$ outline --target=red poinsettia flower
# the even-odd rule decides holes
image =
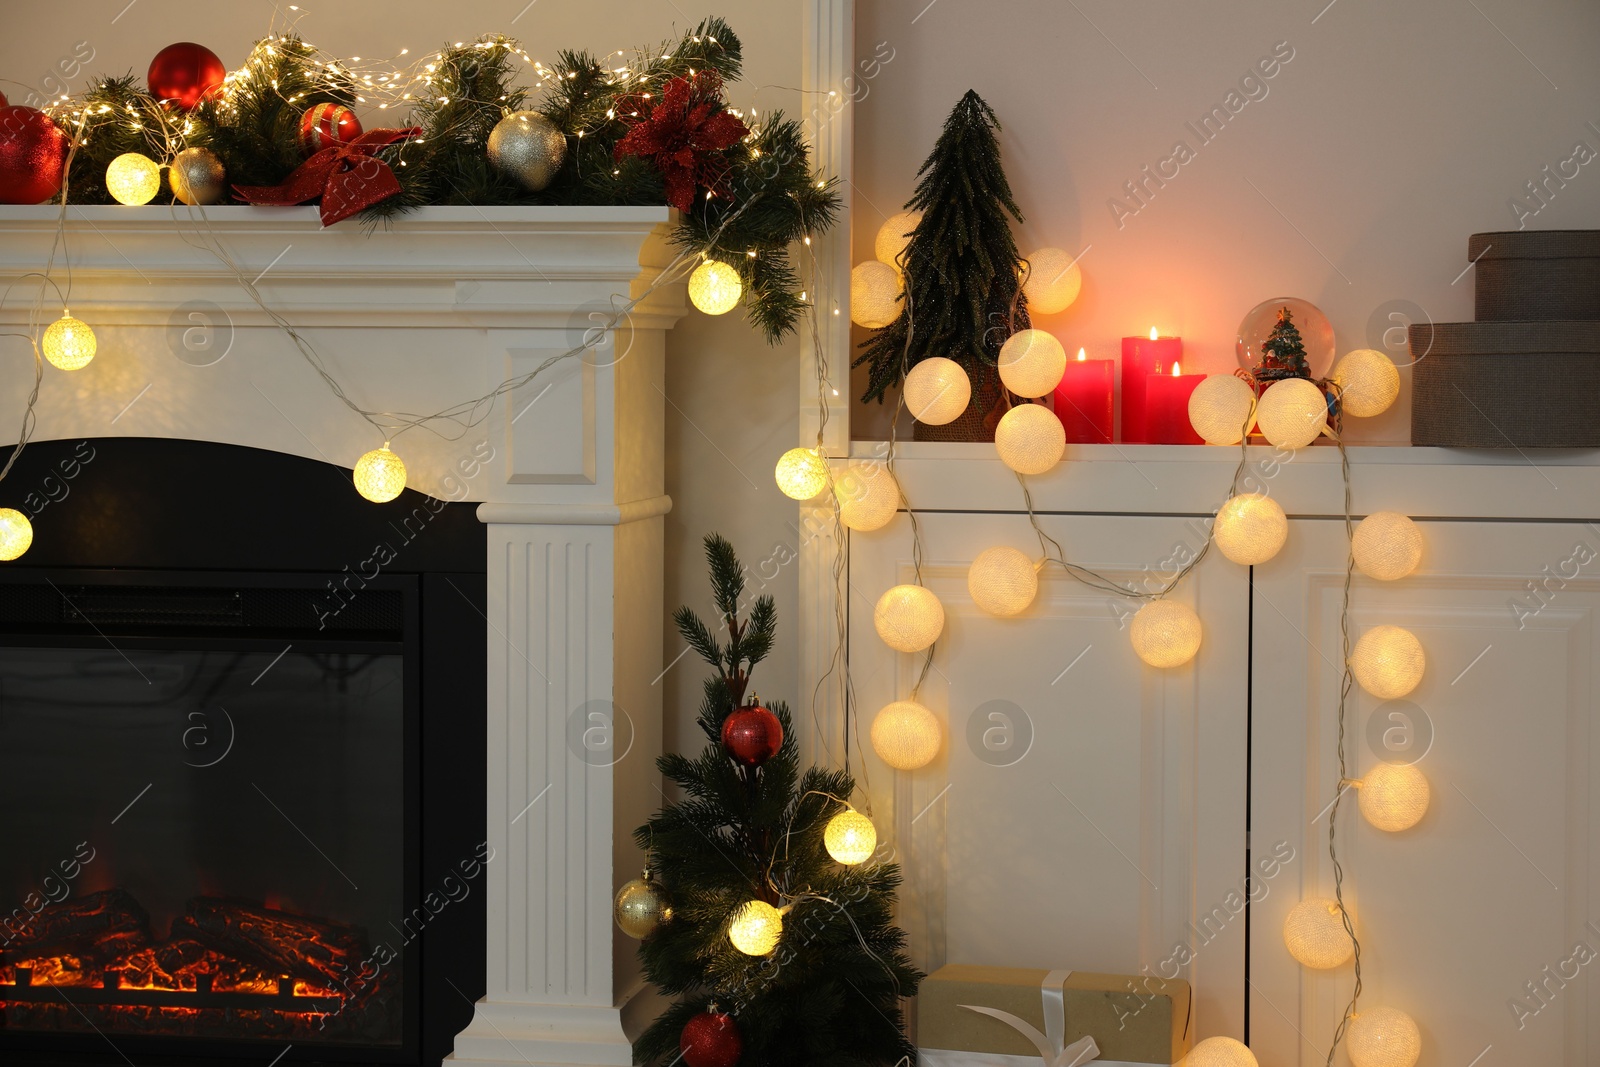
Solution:
[[[664,177],[668,204],[682,211],[690,211],[697,187],[724,195],[728,164],[719,154],[748,135],[749,130],[737,116],[728,111],[720,95],[721,79],[714,71],[702,71],[691,78],[675,77],[668,82],[657,100],[638,93],[619,98],[615,109],[619,115],[640,116],[614,148],[614,159],[635,155],[650,160]]]

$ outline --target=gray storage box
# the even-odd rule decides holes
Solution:
[[[1468,255],[1475,265],[1475,317],[1478,322],[1549,320],[1600,320],[1600,230],[1530,230],[1481,233],[1469,237]]]

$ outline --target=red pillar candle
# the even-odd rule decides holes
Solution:
[[[1067,362],[1062,380],[1054,391],[1054,410],[1064,428],[1067,441],[1073,443],[1112,443],[1113,426],[1114,360],[1088,360],[1084,349],[1080,347],[1076,361]]]
[[[1180,360],[1182,352],[1182,337],[1161,337],[1153,327],[1149,337],[1123,337],[1122,342],[1122,441],[1132,443],[1149,442],[1146,419],[1146,382],[1151,375],[1170,373],[1171,366]]]
[[[1186,375],[1180,373],[1180,364],[1173,362],[1169,373],[1148,376],[1146,382],[1146,425],[1148,442],[1162,444],[1204,444],[1203,438],[1193,430],[1188,413],[1190,396],[1207,375],[1201,374]]]

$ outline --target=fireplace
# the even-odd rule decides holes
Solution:
[[[371,506],[349,489],[349,473],[301,459],[232,446],[158,440],[43,443],[27,449],[11,476],[24,482],[61,477],[61,461],[76,455],[78,474],[35,523],[54,532],[28,566],[0,569],[0,805],[12,814],[0,852],[0,1060],[8,1064],[329,1062],[437,1064],[483,992],[483,874],[493,859],[483,820],[483,531],[469,507],[405,494],[391,505]],[[288,540],[274,522],[275,501],[291,499],[317,524]],[[394,558],[379,574],[361,566],[378,543]]]

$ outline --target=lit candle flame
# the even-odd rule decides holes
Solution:
[[[1077,354],[1077,361],[1086,361],[1086,348],[1080,347]]]
[[[1150,340],[1155,341],[1159,339],[1158,331],[1156,327],[1152,327],[1150,331]]]
[[[1172,368],[1172,376],[1177,377],[1181,375],[1180,362],[1175,361]]]

